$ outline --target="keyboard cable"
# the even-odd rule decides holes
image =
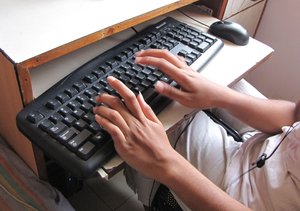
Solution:
[[[204,23],[203,23],[196,19],[186,13],[179,9],[176,10],[181,13],[190,19],[206,27],[206,28],[210,28],[210,26]]]

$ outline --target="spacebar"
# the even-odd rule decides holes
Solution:
[[[149,103],[153,100],[151,99],[154,99],[158,94],[153,87],[151,87],[147,88],[143,93],[142,91],[142,94],[146,102]]]
[[[155,113],[157,115],[166,107],[173,101],[169,98],[162,95],[157,95],[156,97],[152,99],[150,103],[148,103],[149,105]]]

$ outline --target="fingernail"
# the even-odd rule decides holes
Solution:
[[[135,53],[136,56],[140,55],[144,50],[143,49]]]
[[[145,102],[144,98],[141,92],[139,91],[138,95],[139,95],[141,99]]]
[[[154,86],[156,90],[161,91],[162,90],[164,85],[161,81],[157,81]]]
[[[135,59],[135,63],[139,63],[140,61],[140,57],[136,57]],[[138,55],[137,54],[137,56],[138,56]]]
[[[110,80],[112,82],[116,80],[117,79],[113,76],[109,76],[108,75],[107,80]]]

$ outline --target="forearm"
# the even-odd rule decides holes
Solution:
[[[176,195],[192,210],[247,210],[249,209],[228,195],[209,180],[204,176],[187,161],[179,155],[175,158],[174,164],[168,170],[167,176],[164,177],[162,182],[175,192]]]
[[[234,91],[227,87],[222,95],[222,96],[216,104],[217,106],[225,109],[233,115],[245,123],[261,131],[269,133],[275,133],[280,131],[281,127],[285,125],[289,125],[296,121],[296,107],[295,103],[290,102],[281,100],[277,100],[261,99],[257,98]]]

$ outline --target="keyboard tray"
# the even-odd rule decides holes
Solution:
[[[169,49],[173,54],[183,56],[188,64],[198,72],[222,48],[223,42],[217,38],[172,18],[168,17],[158,23],[148,27],[129,39],[103,53],[75,70],[26,106],[17,116],[17,125],[20,131],[32,142],[42,149],[48,156],[74,175],[83,178],[93,177],[101,166],[116,154],[113,142],[108,134],[95,122],[92,108],[97,105],[94,99],[100,92],[106,92],[118,95],[107,83],[106,79],[108,75],[112,75],[121,80],[134,92],[141,92],[146,100],[157,114],[167,106],[171,101],[165,97],[159,95],[154,91],[153,86],[157,80],[161,80],[174,86],[178,86],[174,81],[154,67],[138,65],[134,63],[134,53],[140,50],[150,48]]]

